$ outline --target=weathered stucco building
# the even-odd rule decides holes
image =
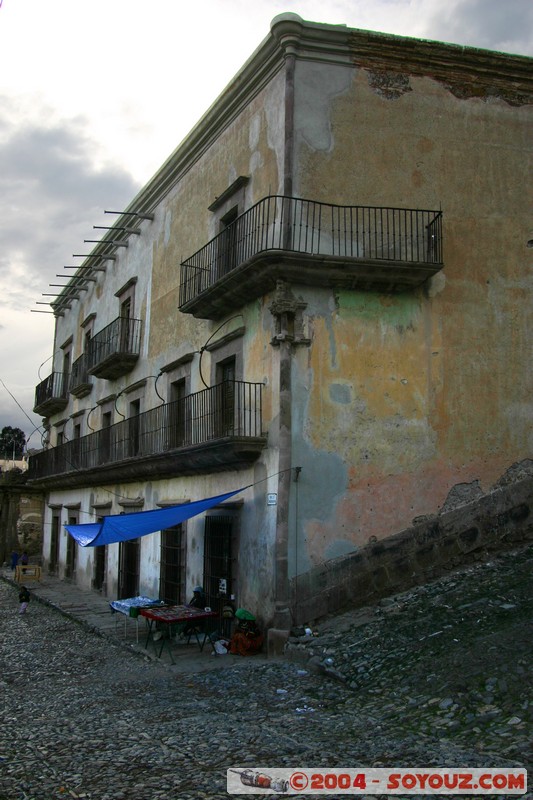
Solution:
[[[456,485],[470,485],[486,495],[508,469],[531,456],[531,270],[530,190],[525,178],[531,165],[532,63],[529,58],[312,23],[287,13],[273,20],[270,33],[206,114],[124,212],[118,214],[52,306],[56,317],[54,372],[36,390],[36,411],[46,417],[51,446],[30,461],[31,482],[48,493],[43,556],[50,569],[113,597],[141,594],[185,601],[195,583],[204,583],[213,606],[223,591],[259,614],[264,624],[283,627],[350,601],[350,584],[329,604],[308,576],[324,581],[324,565],[343,561],[411,527],[413,519],[437,515]],[[185,522],[181,528],[102,548],[78,548],[62,526],[93,521],[104,515],[154,509],[249,486],[231,503]]]

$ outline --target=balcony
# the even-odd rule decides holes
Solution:
[[[108,482],[126,482],[243,468],[254,462],[266,444],[266,438],[262,431],[262,396],[263,384],[228,381],[122,421],[109,427],[33,455],[29,460],[29,479],[32,484],[44,488],[59,488],[96,485]]]
[[[77,398],[81,398],[89,394],[92,390],[92,384],[89,373],[89,353],[85,351],[72,365],[69,383],[69,392]]]
[[[249,301],[274,289],[278,278],[309,285],[387,292],[399,292],[415,288],[442,268],[442,212],[436,211],[360,206],[339,206],[283,196],[270,196],[260,201],[181,265],[180,310],[199,318],[218,319]]]
[[[123,376],[132,370],[139,357],[141,336],[141,320],[133,319],[126,317],[119,317],[99,332],[93,336],[88,345],[88,374],[96,377],[112,380]]]
[[[43,381],[37,385],[35,392],[35,402],[33,410],[35,414],[39,414],[46,417],[63,410],[67,406],[68,400],[68,373],[60,372],[53,372]]]

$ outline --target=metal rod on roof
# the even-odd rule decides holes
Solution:
[[[130,228],[118,226],[101,226],[93,225],[93,229],[114,230],[120,230],[125,232],[134,234],[141,235],[141,230],[137,229]]]
[[[66,288],[70,289],[72,291],[76,291],[80,290],[83,291],[87,291],[87,287],[80,284],[76,284],[71,286],[70,284],[64,285],[53,284],[49,284],[50,287]],[[59,296],[65,294],[61,292]]]
[[[50,314],[54,314],[57,312],[51,311],[47,311],[34,309],[30,309],[30,312],[33,313],[41,313]],[[63,316],[62,313],[61,316]]]
[[[104,213],[107,214],[125,215],[134,216],[143,219],[153,220],[155,215],[141,213],[139,212],[117,211],[105,210]]]
[[[106,272],[105,267],[94,267],[88,264],[65,264],[63,269],[89,269],[93,272]]]
[[[105,259],[116,260],[116,256],[107,254],[103,255],[104,254],[73,254],[73,257],[86,258],[96,258]]]
[[[47,296],[59,298],[63,295],[61,294],[45,293],[41,293],[42,296]],[[76,294],[69,294],[67,299],[79,299],[78,295]],[[79,287],[76,287],[76,291],[77,289]]]
[[[87,276],[83,275],[85,276],[72,276],[71,280],[89,281],[96,282],[97,282],[97,278],[93,276]],[[56,273],[56,277],[60,277],[64,278],[67,276],[60,274]]]
[[[127,247],[128,247],[128,243],[126,242],[115,241],[93,240],[84,240],[84,243],[104,243],[108,245]]]

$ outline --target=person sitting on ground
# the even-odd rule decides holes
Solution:
[[[245,656],[254,654],[260,652],[263,642],[263,636],[256,624],[254,615],[245,609],[238,608],[235,614],[238,624],[231,638],[229,651],[231,654]]]

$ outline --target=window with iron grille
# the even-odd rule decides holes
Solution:
[[[186,563],[185,534],[184,527],[180,524],[161,531],[160,576],[160,583],[159,598],[172,605],[179,604],[186,602],[185,591],[185,569]]]

